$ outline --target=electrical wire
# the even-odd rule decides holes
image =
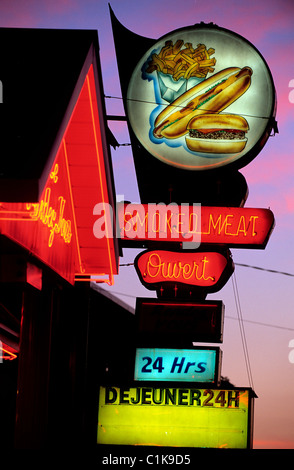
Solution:
[[[244,322],[246,322],[262,326],[274,328],[290,331],[294,331],[294,328],[291,328],[278,325],[270,324],[262,322],[260,322],[252,320],[245,319]],[[238,318],[231,316],[226,315],[226,319],[237,320],[238,320]]]
[[[244,264],[238,263],[233,263],[238,266],[250,268],[254,269],[268,272],[272,273],[279,274],[287,276],[294,277],[294,274],[286,272],[270,269],[260,267],[251,265]]]
[[[294,277],[294,274],[282,271],[275,270],[266,268],[259,267],[257,266],[234,262],[234,265],[243,267],[250,268],[258,270],[272,273],[277,274],[286,275],[284,276]],[[128,263],[124,264],[120,264],[120,266],[127,266],[134,265],[134,263]]]
[[[258,270],[287,276],[292,277],[294,277],[294,274],[282,271],[265,268],[260,267],[252,265],[237,263],[234,262],[235,266],[239,266]],[[285,326],[277,325],[245,319],[246,320],[242,319],[242,322],[246,322],[266,327],[280,329],[288,331],[294,331],[294,328],[287,327]],[[112,292],[117,295],[121,295],[133,298],[136,298],[136,296],[117,292]],[[123,267],[132,266],[135,264],[133,262],[129,263],[121,264],[119,265]],[[225,315],[227,319],[235,320],[239,321],[239,317],[234,317]],[[237,301],[237,291],[236,293],[236,303]],[[236,287],[235,290],[236,292]]]
[[[141,100],[137,99],[133,99],[127,98],[127,101],[142,103],[155,105],[158,106],[163,104],[153,101]],[[245,114],[241,114],[244,116],[254,118],[262,119],[267,120],[271,118],[268,116],[260,116]],[[108,99],[112,99],[123,100],[123,98],[121,97],[108,95],[104,95],[104,98]],[[176,108],[185,108],[185,106],[173,105],[171,102],[170,106],[174,106]],[[201,110],[201,107],[198,108],[196,108]],[[206,110],[206,112],[210,112],[208,111]]]
[[[262,326],[272,328],[280,329],[290,331],[294,331],[294,328],[287,327],[279,325],[277,325],[266,323],[255,321],[253,320],[243,319],[244,322],[246,322]],[[131,294],[127,294],[122,292],[118,292],[114,291],[111,288],[111,293],[115,295],[127,297],[135,299],[137,296]],[[226,319],[235,320],[239,320],[237,319],[239,318],[227,315],[226,314]]]
[[[241,338],[245,361],[246,368],[249,382],[249,386],[253,389],[254,389],[252,373],[251,368],[249,355],[248,350],[244,325],[242,312],[238,290],[236,276],[234,271],[232,278],[233,288],[235,300],[238,320],[240,329]]]

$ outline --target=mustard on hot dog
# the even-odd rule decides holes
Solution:
[[[249,88],[251,81],[252,69],[248,67],[241,68],[235,67],[229,67],[213,75],[184,93],[162,111],[157,117],[155,121],[153,135],[158,138],[166,137],[171,139],[180,137],[186,134],[188,122],[195,116],[207,113],[219,113],[235,101]]]

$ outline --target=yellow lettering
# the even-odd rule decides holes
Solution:
[[[189,233],[197,233],[198,219],[198,214],[196,213],[191,213],[189,217]],[[194,219],[194,224],[193,222]]]
[[[64,219],[64,212],[66,201],[61,195],[58,199],[59,205],[57,212],[50,204],[51,196],[51,188],[46,188],[43,199],[38,203],[30,204],[25,205],[28,211],[33,209],[30,213],[31,218],[34,220],[40,220],[49,230],[48,246],[51,247],[53,243],[55,234],[59,234],[63,238],[65,243],[70,243],[72,238],[71,221]],[[58,165],[56,164],[53,171],[51,172],[50,177],[55,184],[58,179]]]
[[[257,234],[255,227],[256,219],[260,218],[257,216],[251,216],[250,218],[250,222],[253,218],[252,227],[252,236],[256,236]]]
[[[147,271],[149,276],[152,277],[156,277],[159,275],[161,266],[161,259],[159,255],[157,254],[153,254],[149,256],[149,259],[147,265]],[[155,268],[155,274],[152,274],[150,270],[150,268]]]
[[[158,253],[153,253],[149,256],[146,268],[146,275],[152,278],[163,277],[164,279],[177,280],[182,277],[185,281],[191,279],[208,281],[209,280],[214,281],[216,278],[206,275],[206,266],[208,262],[207,258],[205,256],[201,261],[201,265],[194,261],[190,263],[174,262],[164,262]]]
[[[225,221],[226,225],[225,226],[225,234],[228,235],[234,235],[231,232],[227,231],[227,228],[231,226],[233,224],[229,222],[231,221],[228,221],[228,219],[234,217],[233,215],[227,215]]]
[[[245,219],[245,217],[243,216],[241,216],[239,222],[239,224],[237,230],[237,234],[238,236],[240,232],[244,234],[245,237],[247,234]]]
[[[214,230],[216,230],[218,226],[218,234],[220,234],[223,230],[228,216],[227,215],[225,219],[222,224],[222,215],[220,214],[216,222],[214,222],[213,218],[213,214],[210,214],[209,221],[209,228],[208,233],[211,233],[211,225]]]
[[[152,232],[155,233],[159,233],[160,229],[160,224],[161,220],[160,215],[157,211],[154,215],[153,213],[152,222]]]
[[[132,218],[132,214],[129,212],[125,212],[124,215],[124,231],[127,232],[131,230],[132,228],[132,224],[131,226],[130,220],[134,220]],[[130,219],[125,218],[127,217],[125,216],[130,215]],[[128,229],[126,224],[129,224],[129,228]]]
[[[143,227],[145,223],[145,226],[144,231],[147,232],[148,218],[148,212],[144,217],[142,221],[141,219],[139,210],[136,215],[136,227],[138,227],[138,223],[141,227]]]

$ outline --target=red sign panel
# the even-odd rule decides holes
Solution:
[[[77,280],[89,280],[90,276],[99,282],[113,283],[113,277],[118,271],[118,245],[116,237],[95,238],[93,232],[94,217],[93,208],[98,203],[113,206],[113,197],[107,148],[105,139],[103,115],[99,105],[99,99],[94,66],[90,65],[70,118],[57,150],[52,166],[46,175],[47,181],[44,190],[38,203],[0,203],[0,232],[21,245],[65,279],[71,283]],[[111,225],[109,232],[113,230]]]
[[[119,217],[120,235],[126,246],[130,243],[146,241],[169,242],[197,242],[203,244],[223,245],[235,247],[258,248],[264,248],[274,227],[274,216],[270,209],[261,209],[237,207],[210,207],[194,205],[192,206],[171,204],[166,206],[158,204],[124,204],[119,207]]]
[[[217,288],[223,280],[227,281],[228,277],[232,274],[233,268],[231,258],[220,253],[216,252],[194,252],[186,251],[176,252],[160,250],[146,251],[138,255],[135,261],[135,266],[141,281],[146,288],[151,289],[157,289],[159,285],[166,283],[176,283],[209,288]]]
[[[74,226],[74,218],[73,209],[67,173],[67,166],[65,149],[65,145],[62,145],[59,150],[55,162],[40,200],[38,203],[15,203],[11,204],[7,203],[2,204],[1,219],[1,232],[26,248],[60,274],[66,279],[71,280],[76,248],[76,240]]]

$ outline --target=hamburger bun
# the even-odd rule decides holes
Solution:
[[[200,153],[219,153],[226,154],[239,153],[244,150],[247,142],[246,133],[248,132],[249,128],[247,120],[242,116],[231,114],[205,114],[194,117],[190,120],[187,127],[189,134],[186,135],[186,143],[188,148],[192,151]]]

